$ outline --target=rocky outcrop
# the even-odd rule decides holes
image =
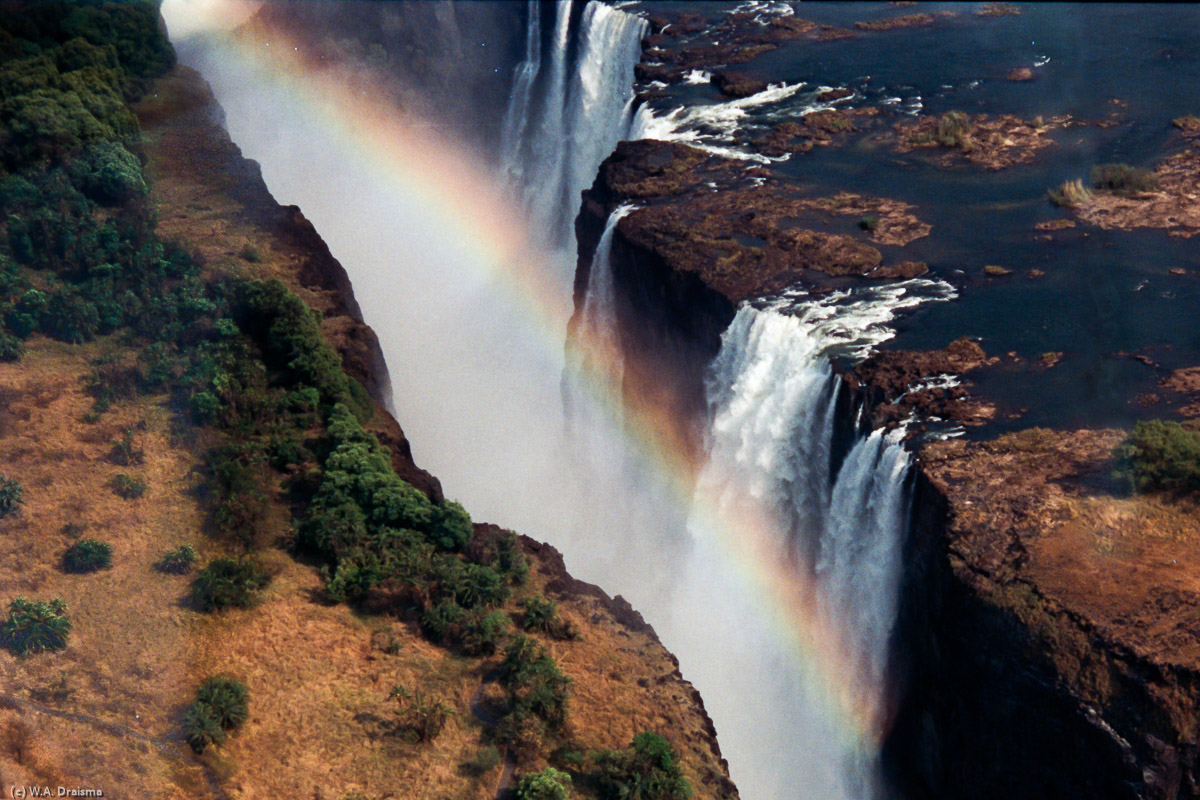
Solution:
[[[867,409],[871,428],[892,427],[908,418],[947,420],[970,426],[982,425],[995,415],[995,407],[983,400],[970,396],[970,382],[961,381],[960,377],[983,366],[997,363],[1000,359],[987,356],[982,347],[971,339],[961,338],[941,350],[923,351],[883,351],[869,358],[849,371],[844,378],[850,388],[858,392]]]
[[[981,114],[969,116],[956,111],[940,116],[926,116],[911,122],[896,123],[892,134],[884,137],[898,154],[932,149],[938,166],[949,167],[966,162],[986,170],[995,171],[1030,162],[1043,150],[1056,144],[1047,134],[1077,124],[1068,114],[1045,119],[1039,118],[1029,121],[1010,114],[993,115]],[[1010,73],[1009,80],[1027,80],[1032,78],[1013,77]]]
[[[576,227],[581,256],[575,278],[575,308],[582,309],[596,248],[610,213],[622,203],[638,206],[617,224],[610,261],[616,286],[618,331],[623,351],[630,355],[624,372],[625,390],[673,412],[668,416],[679,421],[678,438],[693,449],[699,442],[699,424],[705,407],[702,376],[740,302],[769,294],[800,282],[819,288],[835,278],[853,276],[887,277],[883,247],[900,247],[930,231],[903,202],[843,193],[833,197],[813,197],[767,172],[678,143],[641,140],[621,143],[601,167],[597,180],[585,194]],[[830,221],[849,216],[863,221],[843,234],[822,230]],[[921,271],[913,262],[901,262],[890,274],[901,276]]]
[[[1149,191],[1130,193],[1096,192],[1090,193],[1071,209],[1080,221],[1106,229],[1161,228],[1174,238],[1189,238],[1200,233],[1200,140],[1192,140],[1188,147],[1164,159],[1152,172],[1154,188]]]
[[[1121,440],[1120,432],[1088,430],[1066,433],[1032,429],[987,442],[944,441],[924,448],[915,499],[915,525],[898,633],[905,700],[887,744],[888,759],[900,784],[914,797],[1038,797],[1177,798],[1197,796],[1196,748],[1200,701],[1200,597],[1193,580],[1200,530],[1193,506],[1162,499],[1113,497],[1107,486],[1112,447]]]

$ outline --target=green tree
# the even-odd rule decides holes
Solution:
[[[63,649],[71,629],[71,623],[67,615],[67,605],[60,597],[46,602],[30,601],[23,597],[19,596],[9,604],[9,617],[0,631],[4,646],[18,655],[28,653]]]
[[[679,769],[673,749],[664,737],[656,733],[645,731],[636,735],[627,749],[601,751],[596,758],[598,771],[597,782],[603,800],[686,800],[692,796],[692,788]]]
[[[18,513],[23,502],[23,487],[19,482],[0,474],[0,518],[13,515]]]
[[[540,772],[527,774],[522,776],[516,788],[516,800],[568,800],[572,783],[570,775],[551,766]]]

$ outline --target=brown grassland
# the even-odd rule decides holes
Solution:
[[[94,423],[81,422],[93,405],[85,384],[92,360],[107,353],[134,354],[117,334],[77,347],[34,336],[21,363],[0,365],[0,465],[26,487],[22,513],[0,521],[0,600],[65,598],[73,628],[65,651],[18,657],[0,650],[0,784],[37,782],[103,789],[107,798],[341,798],[355,790],[372,799],[490,798],[496,794],[504,763],[479,776],[462,767],[487,744],[487,724],[471,712],[473,699],[485,707],[499,689],[485,680],[500,658],[469,658],[426,642],[413,625],[322,602],[319,571],[278,546],[290,534],[291,518],[280,493],[273,504],[262,559],[274,578],[257,607],[205,615],[191,607],[188,576],[161,574],[152,567],[165,551],[190,542],[203,561],[233,550],[208,532],[205,505],[198,492],[207,437],[172,414],[165,394],[120,399]],[[280,209],[212,116],[216,105],[197,74],[178,67],[162,79],[139,110],[161,234],[202,255],[209,269],[280,278],[325,316],[324,332],[352,367],[367,364],[360,325],[345,311],[336,277],[305,275],[310,255],[276,223]],[[562,579],[552,553],[526,544],[535,570],[520,595],[547,590],[582,634],[579,640],[544,642],[572,681],[567,731],[582,750],[623,746],[640,730],[654,730],[669,738],[698,797],[728,796],[727,774],[698,695],[679,674],[674,659],[648,630],[626,623],[619,607]],[[250,688],[250,720],[225,743],[195,757],[183,740],[180,721],[197,685],[213,673],[235,676]],[[455,710],[444,732],[430,744],[414,745],[383,732],[397,707],[386,698],[395,684],[439,698]],[[67,575],[58,566],[63,551],[80,534],[112,543],[112,567],[87,575]],[[123,468],[107,459],[113,443],[128,427],[145,453],[145,464]],[[140,499],[122,500],[108,484],[121,471],[143,477],[150,488]],[[377,403],[375,430],[399,433]],[[544,757],[519,770],[544,767]]]

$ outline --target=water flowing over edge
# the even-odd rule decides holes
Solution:
[[[514,70],[513,87],[504,116],[500,146],[502,180],[553,245],[573,246],[573,223],[579,209],[581,192],[590,185],[600,164],[619,140],[629,135],[634,97],[634,68],[641,55],[641,40],[648,30],[648,23],[637,15],[626,13],[597,0],[588,2],[578,20],[578,36],[572,36],[573,2],[555,3],[553,20],[543,20],[540,2],[531,0],[528,7],[524,58]],[[543,26],[553,22],[549,53],[542,47],[546,33]]]
[[[917,280],[879,287],[858,288],[813,299],[800,289],[762,304],[742,304],[726,332],[706,379],[710,418],[706,444],[707,460],[699,476],[689,529],[701,558],[728,558],[728,543],[721,543],[722,528],[731,529],[744,547],[759,552],[759,559],[776,560],[785,593],[795,595],[791,611],[805,618],[780,621],[796,627],[828,667],[820,672],[806,665],[793,679],[792,714],[811,739],[837,723],[822,706],[822,695],[832,693],[836,714],[856,716],[862,737],[825,741],[827,769],[807,787],[793,790],[798,797],[873,798],[881,793],[875,748],[889,718],[888,667],[910,511],[909,452],[902,446],[903,430],[859,432],[850,419],[851,445],[839,459],[838,446],[848,422],[837,415],[841,383],[829,360],[834,356],[861,358],[894,334],[887,324],[901,311],[919,303],[953,297],[953,289],[942,282]],[[835,675],[832,686],[814,685]]]

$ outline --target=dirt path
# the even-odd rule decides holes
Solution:
[[[131,738],[148,744],[169,758],[200,767],[204,774],[211,796],[217,800],[226,800],[227,795],[221,790],[218,780],[207,765],[198,762],[185,753],[175,742],[167,739],[149,736],[126,726],[108,721],[86,714],[50,707],[8,694],[0,694],[0,707],[16,710],[44,714],[85,724],[111,735]]]
[[[483,723],[494,727],[499,725],[501,720],[486,711],[482,699],[482,695],[486,685],[495,681],[499,675],[499,669],[495,669],[485,675],[482,682],[472,695],[469,704],[469,708],[472,714]],[[505,749],[503,756],[504,765],[496,785],[494,793],[495,800],[504,800],[514,783],[514,776],[516,765],[516,758],[509,750]]]

